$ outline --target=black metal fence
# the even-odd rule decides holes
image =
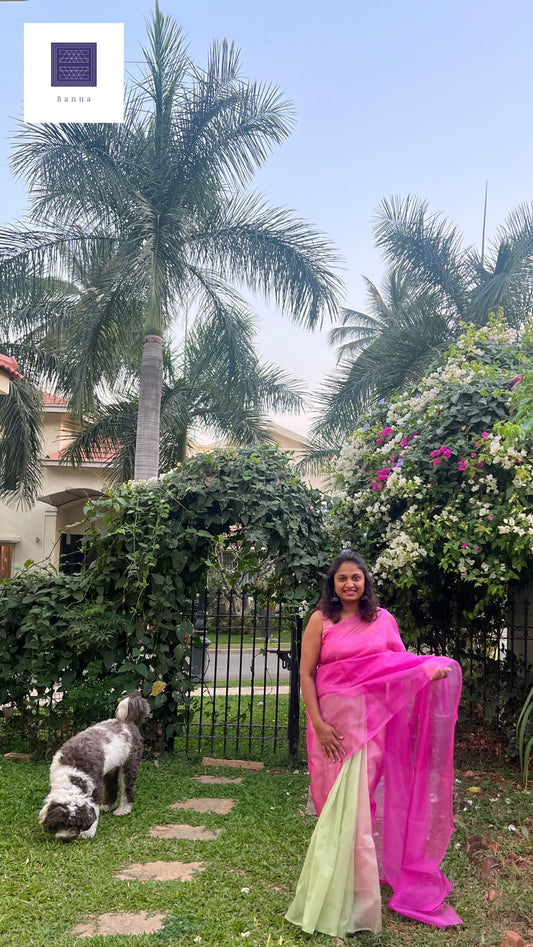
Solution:
[[[261,602],[260,597],[218,592],[211,600],[207,593],[199,598],[194,615],[194,634],[191,659],[191,675],[197,683],[191,698],[191,708],[183,740],[184,748],[188,755],[199,753],[225,757],[231,756],[294,763],[298,754],[300,734],[299,664],[303,621],[295,607],[286,603]]]
[[[190,755],[200,754],[221,757],[243,757],[293,765],[302,751],[305,726],[305,712],[299,696],[299,668],[303,620],[294,606],[285,603],[265,604],[256,596],[218,593],[211,598],[205,595],[200,598],[193,615],[195,630],[191,666],[196,685],[192,693],[191,708],[184,735],[176,746]],[[533,630],[529,623],[533,617],[527,596],[523,594],[515,598],[498,619],[481,620],[466,634],[452,634],[449,628],[436,626],[416,643],[414,650],[452,656],[461,663],[464,679],[461,720],[485,719],[494,726],[503,726],[514,717],[533,681]]]

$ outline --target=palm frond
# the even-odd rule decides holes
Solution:
[[[398,196],[383,200],[377,211],[373,230],[376,244],[382,251],[389,265],[396,268],[401,267],[407,275],[414,279],[420,291],[441,292],[462,318],[466,318],[468,300],[463,257],[461,248],[462,238],[458,230],[439,214],[428,215],[428,203],[409,196],[403,202]]]
[[[24,378],[11,381],[9,394],[0,397],[0,497],[10,505],[29,508],[35,501],[42,482],[41,450],[42,436],[42,397],[35,387]]]
[[[331,268],[340,261],[328,240],[312,232],[306,223],[294,217],[287,211],[269,206],[261,195],[251,194],[227,204],[197,235],[196,248],[200,262],[219,271],[227,281],[240,280],[254,292],[258,292],[268,299],[272,299],[279,308],[288,314],[293,322],[311,328],[321,324],[324,316],[333,317],[337,311],[342,284]]]

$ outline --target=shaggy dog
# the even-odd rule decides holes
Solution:
[[[51,791],[47,797],[39,815],[39,822],[46,831],[65,840],[76,838],[86,839],[94,836],[97,828],[99,812],[113,809],[116,816],[131,813],[137,776],[142,754],[142,740],[138,727],[148,717],[150,710],[148,702],[137,694],[122,699],[116,709],[115,718],[94,725],[68,740],[53,758],[50,771]],[[103,789],[105,789],[105,804],[101,806]]]

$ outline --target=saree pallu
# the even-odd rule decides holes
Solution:
[[[319,817],[294,900],[285,917],[309,933],[317,930],[335,937],[362,929],[379,930],[381,925],[379,881],[387,883],[394,891],[388,906],[400,914],[439,927],[462,923],[453,908],[443,903],[453,887],[440,869],[453,829],[453,740],[461,687],[461,668],[453,659],[414,655],[405,650],[393,616],[381,608],[375,621],[367,624],[356,616],[333,625],[325,618],[316,684],[321,716],[343,736],[344,758],[338,764],[326,759],[312,725],[308,720],[307,743],[312,798]],[[451,668],[447,678],[433,682],[429,679],[437,666]]]

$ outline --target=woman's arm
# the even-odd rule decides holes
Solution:
[[[323,625],[321,613],[317,611],[312,615],[304,632],[302,643],[300,666],[300,683],[302,695],[309,717],[323,750],[325,756],[333,761],[339,761],[346,754],[342,744],[343,736],[323,720],[320,711],[315,685],[316,671],[320,655]]]

